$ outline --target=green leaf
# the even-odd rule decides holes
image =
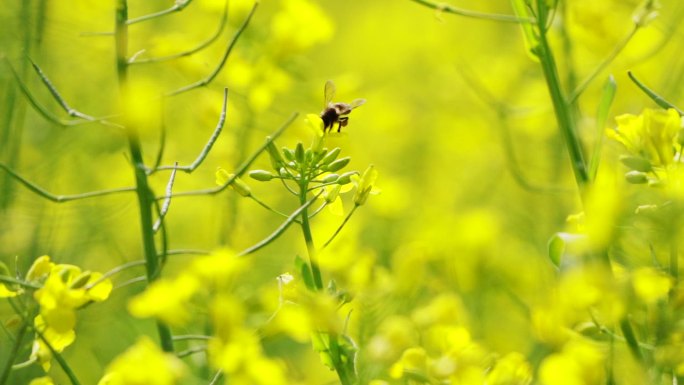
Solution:
[[[298,255],[297,255],[295,259],[295,266],[296,270],[300,273],[301,277],[304,282],[306,287],[311,290],[316,290],[313,277],[310,267],[307,262]]]

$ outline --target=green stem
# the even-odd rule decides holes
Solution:
[[[10,353],[9,357],[1,375],[0,376],[0,385],[5,385],[10,374],[14,361],[15,361],[20,348],[29,325],[28,320],[24,319],[20,327]]]
[[[456,15],[492,21],[512,23],[534,23],[534,19],[520,18],[513,15],[497,14],[493,14],[474,11],[456,7],[442,2],[436,2],[425,0],[411,0],[424,6],[434,9],[439,12],[451,13]]]
[[[539,14],[537,22],[538,26],[539,43],[535,48],[535,54],[539,58],[553,104],[557,122],[570,157],[572,167],[577,184],[582,195],[589,182],[589,176],[583,156],[581,144],[576,131],[576,126],[566,98],[563,93],[554,57],[546,35],[546,18]],[[545,7],[545,5],[540,5],[540,7]]]
[[[302,210],[300,215],[302,232],[306,243],[310,264],[316,288],[319,291],[323,289],[323,282],[322,277],[316,256],[316,252],[310,227],[307,207]],[[307,198],[308,182],[304,181],[300,185],[300,191],[299,196],[301,205],[307,204]]]
[[[634,357],[638,362],[643,363],[643,358],[640,347],[630,323],[627,318],[623,318],[620,322],[620,327],[625,339],[629,349]]]
[[[138,130],[129,124],[126,129],[136,184],[136,191],[139,207],[144,255],[146,263],[146,275],[148,283],[153,282],[159,275],[159,261],[156,250],[154,238],[152,214],[152,205],[154,201],[147,179]],[[128,34],[127,17],[127,0],[117,0],[115,36],[117,71],[121,96],[123,101],[127,101],[127,80],[128,76],[127,47]],[[169,327],[160,321],[157,321],[157,327],[163,351],[173,352],[173,341]]]

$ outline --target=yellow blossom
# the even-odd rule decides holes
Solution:
[[[192,296],[196,293],[199,288],[199,283],[196,278],[184,273],[175,279],[162,279],[154,282],[142,293],[131,299],[128,304],[128,309],[131,314],[139,318],[155,317],[172,326],[180,326],[185,324],[189,320],[191,315],[188,304]]]
[[[632,283],[636,296],[646,303],[652,304],[666,298],[673,284],[673,281],[671,277],[652,268],[648,267],[645,267],[635,270],[632,276]]]
[[[42,366],[45,371],[48,371],[51,365],[52,351],[45,342],[47,341],[54,351],[58,352],[62,352],[65,348],[73,343],[75,339],[75,333],[73,329],[59,331],[51,327],[41,315],[37,315],[34,320],[34,327],[41,333],[42,337],[36,336],[33,342],[31,355],[31,359],[36,360]]]
[[[48,376],[43,376],[45,377],[41,377],[33,379],[29,384],[30,385],[54,385],[52,378]]]
[[[186,370],[182,361],[173,354],[165,353],[152,341],[146,337],[142,337],[131,347],[115,359],[108,367],[105,375],[98,383],[98,385],[167,385],[180,384],[179,380],[184,374]]]

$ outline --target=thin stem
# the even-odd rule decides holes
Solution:
[[[266,150],[267,146],[281,135],[292,123],[297,118],[298,114],[294,113],[286,122],[269,137],[267,139],[264,144],[260,147],[246,160],[236,169],[233,176],[227,179],[225,183],[217,187],[171,194],[170,197],[182,197],[204,195],[213,195],[221,192],[228,188],[238,177],[242,176],[261,153]],[[158,200],[167,198],[169,196],[164,196],[162,197],[157,197]]]
[[[146,261],[144,260],[137,260],[135,261],[127,262],[112,269],[103,274],[100,278],[89,284],[85,287],[86,291],[90,289],[112,276],[130,268],[141,266],[145,265]]]
[[[147,180],[138,130],[133,126],[129,125],[126,129],[136,185],[136,194],[137,194],[144,255],[146,263],[146,275],[148,283],[153,282],[159,276],[159,265],[154,238],[152,218],[152,206],[154,199]],[[117,0],[115,32],[116,57],[117,71],[121,98],[125,101],[128,96],[128,64],[126,59],[128,44],[128,34],[127,15],[128,11],[127,0]],[[173,343],[170,330],[163,322],[157,320],[157,327],[163,351],[173,352]]]
[[[184,350],[177,353],[176,356],[179,358],[183,358],[191,355],[197,353],[206,352],[208,348],[206,347],[208,346],[198,346],[200,347],[195,347]]]
[[[191,173],[201,165],[201,164],[208,155],[219,136],[225,123],[228,97],[228,89],[225,87],[222,108],[217,125],[209,139],[200,153],[193,163],[187,166],[177,166],[177,164],[173,166],[161,166],[152,171],[168,169],[185,171],[187,173]]]
[[[249,198],[255,201],[255,202],[269,211],[283,217],[287,218],[290,216],[284,213],[283,213],[278,210],[271,207],[261,200],[252,194],[250,194]],[[299,223],[299,220],[295,219],[295,223]]]
[[[59,203],[102,196],[128,192],[133,192],[137,190],[133,187],[128,187],[102,190],[76,194],[70,195],[58,195],[51,193],[34,183],[29,181],[25,178],[18,174],[5,164],[0,163],[0,169],[2,169],[19,182],[31,191],[53,202]]]
[[[670,102],[665,99],[661,96],[652,90],[643,83],[637,79],[635,75],[629,70],[627,73],[630,79],[645,93],[658,105],[662,108],[667,109],[671,108],[676,110],[680,115],[684,115],[684,111],[680,109]]]
[[[302,215],[306,210],[321,194],[321,192],[308,201],[306,201],[296,210],[290,215],[286,221],[282,224],[270,235],[255,245],[249,248],[244,250],[237,255],[239,256],[244,256],[252,253],[260,249],[269,244],[279,237],[292,223],[296,221],[297,217]]]
[[[580,141],[577,135],[575,123],[562,89],[554,57],[546,35],[547,32],[545,22],[546,18],[538,15],[537,25],[537,29],[539,40],[539,44],[534,48],[534,52],[539,59],[551,98],[553,103],[556,119],[570,157],[572,167],[578,187],[583,196],[584,191],[590,181],[589,176],[584,159]],[[541,13],[545,12],[547,5],[543,4],[543,0],[538,0],[537,3]]]
[[[173,250],[168,250],[167,255],[207,255],[211,254],[211,252],[207,250],[187,249],[177,249]]]
[[[132,58],[129,60],[129,64],[145,64],[162,62],[184,57],[189,56],[202,50],[218,39],[226,25],[228,13],[227,11],[228,7],[228,0],[225,3],[224,11],[218,27],[215,33],[207,39],[193,48],[182,52],[170,55],[159,57],[143,59]]]
[[[634,357],[638,362],[643,363],[643,357],[639,345],[633,330],[629,321],[627,318],[623,318],[620,322],[620,326],[628,347],[630,351]]]
[[[568,103],[570,104],[574,103],[577,99],[585,90],[595,78],[599,75],[609,66],[628,44],[638,31],[640,28],[640,24],[634,24],[633,28],[627,36],[615,46],[613,50],[603,61],[600,65],[596,67],[592,73],[572,92],[568,98]]]
[[[33,329],[42,341],[48,348],[51,352],[53,356],[60,366],[73,385],[81,385],[75,374],[66,361],[62,356],[61,353],[54,349],[50,343],[39,330],[34,327]]]
[[[213,71],[205,78],[196,82],[167,93],[165,96],[172,96],[209,84],[218,74],[224,66],[232,50],[239,38],[246,28],[255,12],[259,3],[255,2],[250,12],[245,19],[242,25],[238,29],[226,49],[219,63]]]
[[[168,182],[166,188],[165,193],[168,197],[164,201],[160,210],[158,219],[153,226],[153,232],[156,233],[160,228],[164,219],[166,214],[170,208],[171,200],[172,189],[176,174],[176,170],[174,169],[171,174]]]
[[[209,384],[210,385],[217,385],[219,380],[223,377],[223,373],[220,369],[219,371],[217,371],[213,378],[211,380]]]
[[[13,364],[16,359],[25,336],[29,325],[29,321],[23,318],[15,340],[8,357],[6,364],[0,377],[0,385],[5,385],[8,379],[13,366]]]
[[[172,337],[174,341],[196,340],[210,340],[214,337],[210,336],[204,335],[176,335]]]
[[[335,238],[346,224],[351,217],[359,206],[360,205],[354,205],[354,206],[347,215],[344,219],[343,221],[330,238],[325,243],[322,248],[326,248]]]
[[[520,24],[521,23],[534,23],[534,19],[527,19],[519,18],[513,15],[495,14],[486,13],[463,9],[444,3],[439,3],[426,0],[412,0],[412,1],[436,10],[440,12],[446,12],[462,16],[492,21],[514,23]]]
[[[7,276],[0,275],[0,282],[1,282],[18,285],[26,288],[35,289],[40,289],[42,286],[25,281],[24,281],[14,278]]]
[[[167,9],[161,11],[146,15],[135,18],[131,18],[125,22],[129,25],[149,20],[167,15],[172,13],[181,11],[190,4],[193,0],[183,0],[179,1],[175,1],[173,6]]]

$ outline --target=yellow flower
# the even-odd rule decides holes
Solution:
[[[390,368],[390,376],[397,379],[401,378],[407,373],[417,374],[425,376],[427,372],[428,357],[426,351],[420,347],[414,347],[405,350],[402,355],[399,361]]]
[[[681,124],[681,119],[678,113],[673,109],[664,110],[646,109],[640,115],[636,116],[631,114],[627,114],[616,117],[617,128],[607,131],[607,135],[623,144],[627,150],[633,154],[644,158],[656,166],[666,166],[672,164],[674,159],[674,147]]]
[[[178,380],[183,376],[186,370],[182,361],[172,354],[163,352],[153,341],[146,337],[142,337],[131,347],[112,361],[108,367],[105,375],[98,383],[98,385],[168,385],[179,384]]]
[[[275,15],[272,20],[271,29],[272,36],[276,45],[281,52],[290,54],[297,53],[309,48],[315,44],[329,40],[333,34],[333,26],[330,20],[318,5],[307,0],[289,0],[281,3],[283,3],[284,9]]]
[[[494,367],[487,374],[487,378],[486,383],[489,385],[526,385],[532,383],[532,368],[521,353],[513,352],[506,355],[497,361]]]
[[[377,194],[381,191],[374,186],[378,174],[373,165],[370,165],[364,172],[362,176],[360,177],[357,175],[352,176],[352,180],[356,186],[356,192],[353,199],[355,204],[359,206],[365,204],[369,194]]]
[[[142,293],[131,299],[128,304],[128,311],[134,316],[142,318],[155,317],[172,326],[182,326],[189,320],[191,315],[188,304],[193,295],[199,290],[199,283],[196,278],[187,274],[183,274],[174,279],[162,279],[154,282]]]
[[[671,277],[650,267],[645,267],[635,270],[632,276],[632,283],[636,296],[646,303],[653,304],[662,299],[666,298],[673,284],[673,281]]]
[[[561,352],[549,355],[542,362],[539,371],[540,383],[547,385],[584,385],[597,384],[605,382],[603,379],[605,373],[604,364],[604,353],[600,351],[597,345],[583,339],[579,339],[568,342]]]
[[[232,284],[236,278],[246,271],[250,266],[250,259],[238,257],[235,253],[227,249],[222,249],[214,252],[210,255],[199,258],[193,261],[190,268],[190,273],[199,281],[220,287]]]
[[[43,368],[47,372],[51,366],[52,352],[43,339],[47,340],[50,346],[57,352],[62,352],[65,348],[73,343],[75,339],[75,333],[73,329],[59,331],[52,327],[46,321],[40,314],[34,318],[34,327],[43,335],[42,339],[38,336],[34,339],[30,358],[37,361]]]

